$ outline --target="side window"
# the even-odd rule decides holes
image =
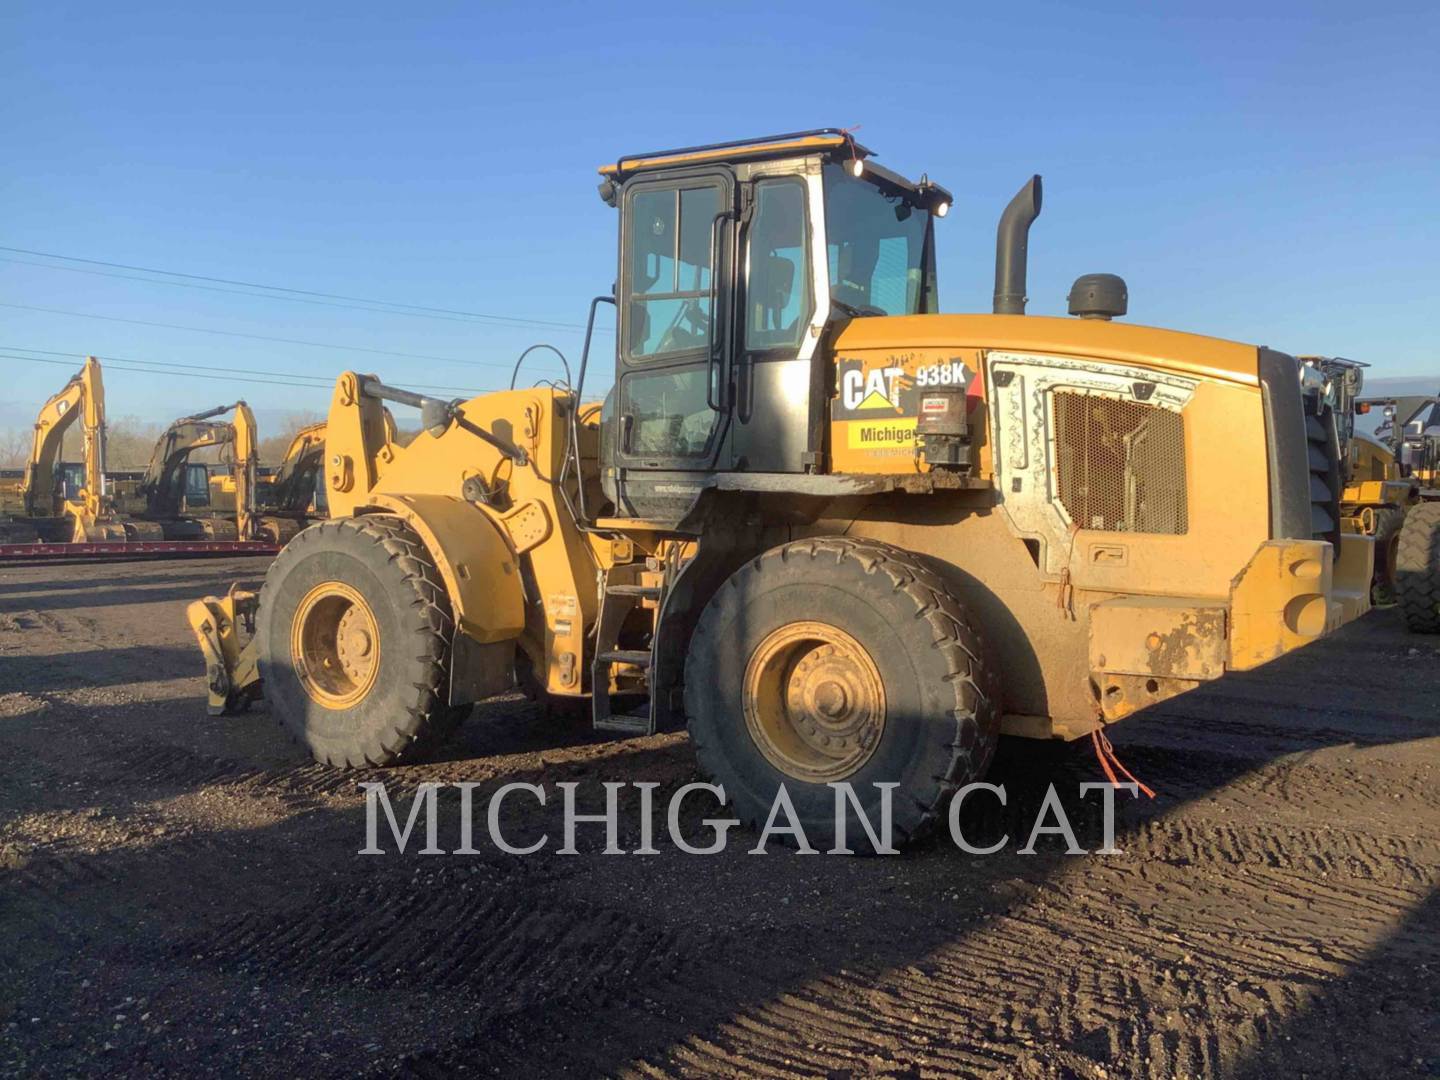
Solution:
[[[641,190],[634,195],[630,208],[630,251],[628,312],[629,320],[628,356],[634,360],[709,348],[711,338],[710,292],[713,260],[711,245],[714,221],[720,210],[720,189],[714,185],[679,189]]]
[[[755,350],[798,347],[811,313],[811,295],[805,205],[805,187],[796,179],[763,181],[756,186],[754,215],[747,236],[746,263],[746,349]]]

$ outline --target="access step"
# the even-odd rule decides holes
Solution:
[[[597,655],[597,659],[604,663],[623,663],[648,668],[651,661],[651,653],[646,650],[613,650],[601,652]]]
[[[594,719],[593,728],[597,730],[629,734],[647,735],[652,733],[651,720],[648,711],[639,713],[612,714]]]
[[[662,587],[656,586],[624,584],[606,586],[606,592],[610,595],[632,597],[643,599],[659,600],[662,594]]]

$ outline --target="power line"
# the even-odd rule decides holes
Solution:
[[[585,325],[581,324],[428,306],[358,297],[315,290],[310,290],[174,271],[0,245],[0,251],[181,279],[173,282],[153,281],[157,284],[184,285],[191,282],[209,283],[213,290],[255,296],[260,294],[212,286],[238,286],[245,290],[264,290],[268,293],[286,294],[269,298],[300,300],[304,302],[345,301],[344,305],[328,304],[324,306],[348,306],[352,309],[378,311],[390,314],[406,314],[421,317],[439,317],[454,321],[480,320],[523,327],[556,329],[577,332],[585,331]],[[154,281],[132,275],[100,274],[129,280]],[[56,269],[93,273],[99,271],[81,271],[71,267],[50,267]],[[24,265],[47,266],[41,263],[25,263],[21,260],[6,259]]]
[[[122,371],[155,375],[160,374],[177,377],[195,378],[233,383],[244,383],[274,385],[323,391],[325,387],[319,384],[306,383],[284,380],[259,379],[251,377],[236,378],[229,376],[176,371],[172,372],[164,372],[148,369],[109,365],[108,370]],[[20,356],[5,356],[3,359],[32,363],[39,363],[74,368],[74,361]]]
[[[18,265],[159,285],[187,288],[247,297],[309,304],[344,310],[365,311],[432,319],[474,325],[478,319],[396,310],[361,304],[351,304],[303,297],[281,296],[186,281],[170,281],[131,274],[117,273],[0,256],[0,262]],[[573,333],[569,327],[557,327],[550,324],[536,324],[536,328],[560,329]]]
[[[0,307],[136,325],[301,346],[462,365],[510,368],[512,364],[499,361],[467,360],[456,358],[293,339],[208,328],[133,319],[28,305],[0,302]]]
[[[335,377],[302,375],[270,369],[253,369],[212,365],[183,361],[166,361],[148,360],[101,354],[90,354],[107,363],[134,364],[159,367],[272,376],[294,380],[313,380],[315,385],[324,388],[334,386]],[[0,350],[7,352],[63,357],[73,357],[80,354],[73,351],[50,350],[16,346],[0,345]],[[441,384],[412,383],[407,381],[405,385],[421,389],[452,391],[472,395],[478,392],[475,388]],[[296,381],[293,385],[310,385]]]
[[[205,379],[211,382],[261,384],[265,386],[288,386],[292,389],[329,391],[334,385],[333,379],[327,382],[303,383],[290,379],[258,379],[252,376],[237,376],[233,374],[206,374],[198,372],[178,372],[174,370],[158,370],[153,367],[134,367],[108,360],[104,367],[107,372],[126,372],[134,374],[162,374],[166,376],[178,376],[184,379]],[[37,356],[0,356],[0,360],[15,360],[35,364],[54,364],[59,367],[75,367],[75,360],[52,360]],[[436,386],[420,383],[408,383],[417,389],[434,390],[447,390],[473,396],[475,391],[456,386]],[[131,363],[148,363],[141,359]]]

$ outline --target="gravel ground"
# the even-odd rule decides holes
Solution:
[[[1100,847],[1101,819],[1076,785],[1103,778],[1087,748],[1004,744],[990,779],[1007,787],[1008,807],[977,799],[961,820],[974,844],[1012,836],[1002,853],[977,858],[941,840],[890,860],[745,854],[752,836],[707,859],[680,854],[657,825],[657,856],[603,857],[603,829],[581,825],[579,856],[558,856],[559,793],[542,809],[523,793],[507,800],[502,818],[514,844],[549,834],[547,851],[519,859],[477,840],[478,855],[363,857],[365,810],[358,782],[383,778],[402,813],[419,782],[477,781],[476,807],[503,783],[577,781],[587,809],[600,805],[600,780],[656,782],[656,803],[697,775],[683,732],[614,742],[516,699],[486,704],[432,762],[377,774],[336,773],[310,763],[260,710],[236,719],[206,716],[200,661],[182,617],[186,600],[263,573],[263,561],[234,560],[0,568],[0,1070],[7,1074],[444,1075],[1169,1077],[1174,1076],[1440,1076],[1440,641],[1406,636],[1393,612],[1381,610],[1313,649],[1158,707],[1112,732],[1120,757],[1159,797],[1121,807],[1116,855],[1066,856],[1061,837],[1042,837],[1033,856],[1018,855],[1048,784],[1056,784],[1086,849]],[[639,795],[621,793],[621,846],[638,847]],[[442,844],[453,848],[460,804],[453,788],[440,796]],[[714,809],[696,801],[681,825],[698,842]]]

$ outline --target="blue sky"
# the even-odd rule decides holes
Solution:
[[[886,4],[271,4],[86,4],[17,0],[0,11],[0,246],[568,325],[545,329],[354,310],[59,270],[55,261],[1,250],[0,346],[76,364],[84,353],[327,377],[352,366],[400,383],[496,388],[522,347],[543,339],[577,355],[587,301],[614,279],[615,217],[594,195],[595,167],[618,153],[823,125],[852,126],[892,169],[942,181],[958,200],[939,230],[941,306],[949,312],[989,308],[995,217],[1030,172],[1045,175],[1045,209],[1031,239],[1031,312],[1062,314],[1069,281],[1084,271],[1121,272],[1131,285],[1131,320],[1372,361],[1378,376],[1440,374],[1440,118],[1440,13],[1436,5]],[[243,395],[264,414],[327,407],[329,391],[114,371],[106,376],[111,413],[163,420]],[[29,423],[39,402],[66,378],[68,367],[1,358],[0,427]],[[443,358],[426,360],[227,336],[243,334]],[[171,323],[226,335],[136,324]]]

